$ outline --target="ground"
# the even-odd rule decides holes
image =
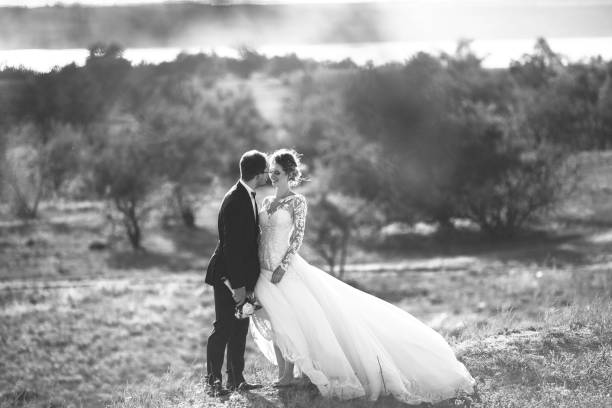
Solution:
[[[133,253],[122,241],[110,242],[104,203],[44,203],[39,220],[24,223],[5,217],[0,224],[0,407],[284,407],[394,407],[402,405],[391,399],[343,402],[323,399],[310,387],[279,392],[269,386],[276,377],[276,369],[259,354],[250,340],[247,346],[247,379],[267,385],[262,390],[216,399],[206,396],[202,383],[205,344],[213,319],[212,292],[203,282],[203,269],[216,237],[211,227],[216,210],[214,201],[200,208],[200,228],[191,231],[178,225],[147,229],[146,252]],[[492,243],[475,248],[461,246],[401,254],[368,253],[354,258],[344,280],[393,303],[434,327],[446,338],[478,383],[479,395],[443,402],[435,406],[514,407],[612,407],[612,221],[611,202],[605,199],[605,189],[591,180],[595,190],[586,203],[584,191],[555,218],[553,232],[502,244]],[[92,242],[111,244],[104,250],[89,249]]]

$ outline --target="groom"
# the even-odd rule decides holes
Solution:
[[[214,327],[207,344],[207,381],[210,386],[210,395],[219,396],[227,394],[228,390],[223,388],[221,370],[223,363],[225,350],[227,347],[227,387],[231,390],[248,390],[260,387],[246,382],[243,376],[244,364],[244,355],[249,323],[248,319],[237,319],[234,315],[236,306],[245,302],[247,294],[252,294],[260,272],[258,256],[258,239],[259,233],[257,207],[254,190],[267,182],[267,160],[264,154],[254,149],[243,154],[240,160],[240,180],[225,195],[218,216],[218,225],[219,241],[208,265],[205,282],[213,286],[215,309],[215,318]]]

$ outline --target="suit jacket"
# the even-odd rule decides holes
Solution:
[[[233,288],[245,287],[249,291],[254,290],[260,271],[258,252],[259,227],[253,209],[251,198],[245,187],[239,182],[226,193],[222,202],[218,217],[218,228],[219,240],[216,248],[208,264],[205,280],[209,285],[215,285],[222,284],[224,278],[228,279]]]

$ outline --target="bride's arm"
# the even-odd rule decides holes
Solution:
[[[304,196],[298,195],[292,200],[293,214],[293,230],[290,239],[289,246],[279,265],[273,273],[272,282],[277,283],[282,277],[288,268],[292,258],[298,251],[302,244],[305,231],[307,208],[307,204]]]

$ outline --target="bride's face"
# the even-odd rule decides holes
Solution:
[[[270,166],[270,174],[269,172],[271,182],[273,187],[279,187],[288,185],[288,178],[287,174],[283,171],[282,167],[277,163],[273,162]]]
[[[268,177],[269,169],[267,165],[266,168],[264,172],[256,176],[257,180],[256,182],[256,186],[259,187],[265,186],[268,182]]]

